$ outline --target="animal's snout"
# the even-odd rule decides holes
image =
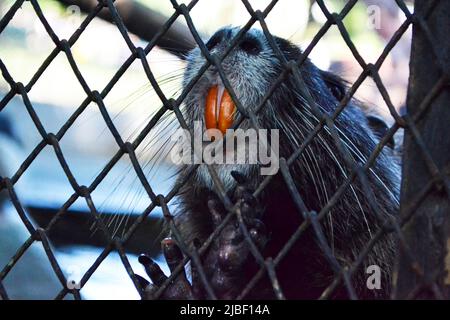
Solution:
[[[239,50],[244,52],[250,55],[256,55],[261,52],[262,48],[262,44],[260,40],[254,35],[248,32],[246,32],[240,41],[238,45],[235,50]],[[206,46],[210,51],[222,45],[221,47],[226,47],[226,44],[233,38],[233,34],[232,29],[223,29],[218,31],[210,38],[206,44]]]

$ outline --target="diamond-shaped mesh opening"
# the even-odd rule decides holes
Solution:
[[[8,70],[17,81],[28,82],[32,77],[36,71],[53,49],[54,44],[46,31],[44,26],[39,21],[31,2],[25,1],[20,8],[5,27],[0,36],[3,45],[0,50],[4,64],[8,66]],[[27,50],[17,50],[18,54],[23,54],[23,57],[18,58],[17,56],[13,55],[10,49],[15,47]],[[28,50],[33,52],[33,55],[27,56],[23,53]],[[7,36],[9,35],[15,35],[15,37]]]

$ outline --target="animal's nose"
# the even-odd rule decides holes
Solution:
[[[261,44],[258,38],[251,34],[246,33],[244,36],[243,40],[239,43],[239,48],[245,52],[251,55],[255,55],[259,53],[261,50]]]
[[[210,51],[220,43],[223,41],[225,34],[225,30],[220,30],[214,34],[208,41],[206,44],[207,49]]]
[[[262,45],[260,41],[256,36],[252,34],[247,32],[240,41],[237,50],[241,50],[251,55],[259,54],[262,48]],[[226,40],[231,40],[231,30],[227,29],[222,29],[217,32],[210,38],[206,44],[206,46],[210,51],[216,47],[219,44]]]

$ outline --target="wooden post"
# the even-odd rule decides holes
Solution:
[[[431,43],[425,31],[416,20],[413,26],[413,36],[410,66],[410,79],[407,103],[407,112],[410,119],[418,118],[415,123],[429,158],[443,175],[446,182],[439,185],[434,185],[416,208],[413,217],[403,228],[403,235],[419,268],[414,269],[404,249],[400,246],[398,261],[398,274],[394,274],[395,284],[394,297],[399,299],[410,298],[450,298],[450,197],[448,193],[450,185],[450,105],[449,69],[450,51],[450,1],[444,0],[439,1],[415,0],[415,13],[425,21],[433,38]],[[400,217],[405,218],[408,214],[408,209],[435,175],[431,174],[430,165],[415,138],[411,129],[405,129]],[[418,117],[426,99],[430,99],[428,108]],[[438,58],[433,52],[433,45]],[[420,271],[424,272],[422,277]]]

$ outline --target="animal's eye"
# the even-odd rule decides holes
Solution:
[[[252,37],[247,37],[247,38],[243,40],[240,44],[240,48],[247,53],[253,55],[259,54],[261,50],[261,46],[259,42],[256,38]]]

